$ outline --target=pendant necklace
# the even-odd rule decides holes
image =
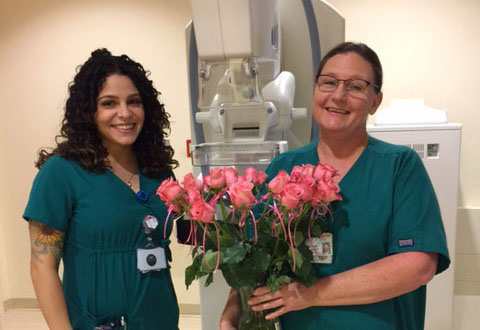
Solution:
[[[135,173],[133,173],[130,178],[127,182],[127,184],[131,189],[132,185],[132,182],[131,182],[135,175]]]

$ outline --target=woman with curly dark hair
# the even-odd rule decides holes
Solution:
[[[173,158],[173,150],[165,139],[170,129],[168,115],[157,98],[160,93],[154,87],[142,65],[132,60],[127,55],[113,56],[107,49],[97,49],[78,70],[70,87],[60,134],[56,137],[57,145],[52,151],[41,150],[36,165],[40,170],[34,181],[24,216],[29,222],[31,245],[31,277],[40,306],[50,329],[125,329],[151,329],[178,330],[179,311],[168,264],[171,260],[168,246],[172,225],[171,221],[166,222],[167,208],[154,193],[163,180],[173,176],[172,168],[179,164]],[[64,263],[63,285],[58,273],[60,258]]]

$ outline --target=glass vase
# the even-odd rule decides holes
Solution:
[[[259,312],[253,311],[248,303],[248,299],[252,296],[253,292],[256,287],[252,286],[244,286],[237,289],[240,311],[238,330],[280,330],[280,324],[277,319],[273,320],[265,320],[266,311],[261,311]]]

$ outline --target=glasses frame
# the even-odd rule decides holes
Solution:
[[[369,86],[375,87],[379,88],[376,85],[369,81],[364,79],[359,78],[343,79],[339,79],[331,75],[325,74],[319,74],[316,80],[316,84],[322,92],[331,92],[329,93],[336,91],[342,81],[346,89],[346,93],[349,95],[356,96],[361,95],[365,95],[367,90]],[[333,79],[337,82],[335,88],[330,91],[320,89],[319,80],[322,77],[328,77]],[[364,91],[358,91],[358,94],[356,91],[348,90],[346,87],[347,84],[353,81],[362,81],[366,83],[367,85]]]

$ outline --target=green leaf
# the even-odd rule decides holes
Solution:
[[[243,261],[237,264],[222,264],[221,268],[223,275],[228,285],[233,288],[238,288],[243,286],[250,285],[256,282],[255,273],[251,271],[251,264],[247,262]]]
[[[280,272],[283,267],[283,265],[284,265],[282,261],[277,261],[274,266],[273,271],[278,273],[279,272]]]
[[[295,235],[295,246],[297,246],[303,243],[304,239],[304,236],[301,231],[297,231]]]
[[[252,254],[252,271],[254,271],[257,273],[261,273],[265,272],[268,268],[270,264],[271,260],[271,256],[270,255],[266,249],[261,248],[259,249],[253,249]]]
[[[267,279],[267,270],[270,266],[271,258],[266,249],[250,246],[249,244],[245,243],[246,248],[250,250],[240,262],[236,263],[222,263],[221,268],[223,274],[226,281],[231,287],[236,288],[248,285],[266,283]]]
[[[217,263],[217,261],[218,251],[216,251],[208,250],[204,256],[201,261],[200,268],[200,272],[207,274],[208,273],[213,272],[214,269]]]
[[[232,264],[237,263],[244,259],[247,253],[247,249],[249,249],[241,242],[237,242],[236,244],[226,249],[223,258],[223,263],[230,263]]]
[[[303,264],[303,259],[302,255],[297,248],[294,248],[293,251],[294,251],[295,261],[295,267],[301,268]],[[293,270],[293,265],[292,250],[290,249],[288,253],[288,254],[291,259],[289,262],[290,262],[292,268]]]
[[[304,262],[302,267],[296,269],[295,273],[307,287],[308,287],[314,284],[316,280],[315,272],[314,269],[310,263]]]
[[[193,258],[196,256],[198,251],[201,247],[201,245],[196,245],[198,246],[195,246],[192,250],[191,254]]]
[[[201,256],[198,256],[193,259],[192,264],[185,269],[185,282],[187,289],[191,284],[195,278],[198,278],[198,273],[200,268]]]
[[[314,284],[315,280],[316,280],[315,271],[311,263],[313,256],[311,252],[308,247],[302,244],[303,245],[299,246],[297,252],[301,257],[303,261],[301,264],[297,264],[294,272],[297,277],[308,287]],[[294,264],[290,261],[291,268]]]
[[[269,287],[271,292],[278,290],[280,288],[280,284],[279,284],[277,276],[274,274],[271,274],[267,280],[267,284]]]
[[[211,273],[209,273],[204,285],[206,287],[210,285],[213,281],[213,272]]]
[[[292,282],[291,278],[290,277],[286,275],[284,275],[280,276],[277,280],[280,284],[287,284]]]
[[[311,232],[312,237],[320,237],[321,235],[324,231],[322,228],[323,227],[319,224],[314,224],[316,225],[313,225]]]
[[[313,262],[313,254],[309,247],[305,244],[301,244],[303,245],[299,245],[297,248],[303,257],[303,258],[305,261],[310,263]]]
[[[269,287],[271,292],[278,290],[281,286],[282,284],[286,284],[291,283],[292,279],[288,276],[286,275],[282,275],[278,277],[275,275],[273,274],[268,278],[267,283]]]

